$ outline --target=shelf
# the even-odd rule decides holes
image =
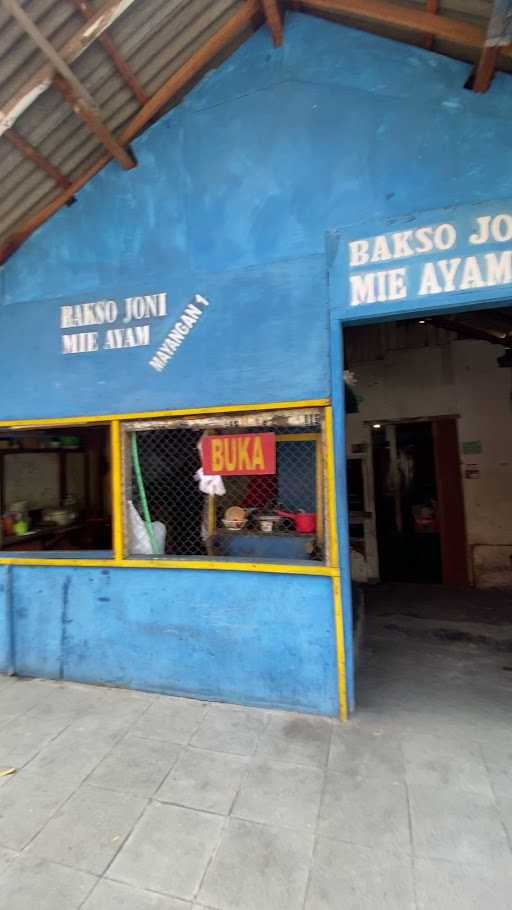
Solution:
[[[59,448],[38,449],[18,448],[4,449],[0,448],[0,455],[25,454],[42,454],[46,455],[48,454],[75,453],[86,454],[86,450],[82,448],[67,448],[61,447]]]

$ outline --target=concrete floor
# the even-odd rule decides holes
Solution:
[[[343,726],[325,719],[70,684],[0,677],[0,768],[17,767],[17,774],[0,780],[0,910],[197,910],[204,907],[222,910],[439,910],[512,909],[512,675],[505,656],[473,644],[425,643],[371,630],[370,636],[361,661],[360,708],[355,719]]]

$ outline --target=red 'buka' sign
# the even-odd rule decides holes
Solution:
[[[249,434],[210,436],[204,437],[202,441],[202,451],[203,469],[205,475],[259,475],[276,474],[276,442],[274,433],[263,433],[261,434]]]

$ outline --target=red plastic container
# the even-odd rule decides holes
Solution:
[[[280,510],[276,510],[276,514],[284,518],[289,519],[294,522],[295,528],[298,533],[305,534],[311,534],[316,532],[316,513],[291,513]]]

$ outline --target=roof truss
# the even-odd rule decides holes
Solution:
[[[55,181],[59,189],[54,199],[24,219],[0,248],[0,263],[6,260],[33,231],[64,205],[70,202],[78,191],[114,157],[125,169],[136,165],[126,146],[142,129],[210,67],[219,55],[264,21],[268,24],[274,45],[282,45],[284,33],[283,10],[285,6],[322,15],[340,16],[344,20],[396,27],[423,37],[423,46],[431,48],[435,40],[447,41],[480,54],[480,61],[475,73],[473,89],[484,92],[489,85],[500,55],[512,61],[512,46],[486,47],[486,33],[474,24],[439,15],[439,0],[424,0],[424,8],[400,5],[390,0],[255,0],[243,0],[234,13],[148,98],[128,64],[123,60],[106,31],[136,0],[106,0],[98,11],[92,8],[87,0],[68,0],[82,15],[84,23],[58,51],[44,38],[16,0],[0,0],[48,57],[48,63],[41,67],[0,111],[0,134]],[[103,145],[105,152],[72,181],[57,168],[12,127],[18,118],[50,85],[57,89]],[[104,123],[96,104],[71,70],[71,65],[95,41],[99,42],[140,107],[119,136],[113,136]]]

